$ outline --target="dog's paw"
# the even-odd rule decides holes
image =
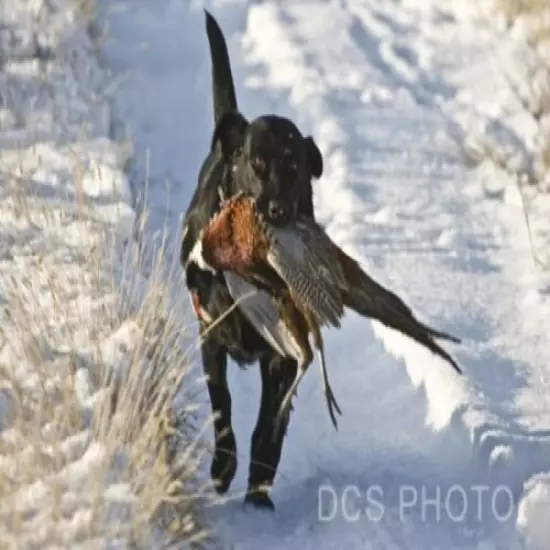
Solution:
[[[244,502],[245,506],[250,505],[257,509],[267,510],[274,511],[275,507],[273,502],[269,496],[268,491],[262,488],[249,488],[245,497]]]
[[[228,490],[235,476],[237,468],[236,443],[233,433],[219,442],[213,456],[210,470],[211,476],[215,489],[218,494],[225,494]]]

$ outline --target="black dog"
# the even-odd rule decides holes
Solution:
[[[258,207],[274,224],[283,225],[298,214],[314,218],[311,180],[321,176],[323,169],[322,155],[311,137],[304,137],[290,120],[273,115],[262,116],[250,123],[238,110],[231,68],[224,36],[215,19],[206,11],[206,28],[211,53],[215,127],[209,152],[200,169],[197,187],[185,216],[181,249],[181,262],[186,274],[186,281],[199,322],[202,336],[201,352],[212,409],[217,415],[214,425],[215,437],[215,451],[211,466],[211,474],[219,493],[225,493],[233,480],[237,465],[236,443],[231,423],[231,401],[226,372],[228,356],[242,367],[260,360],[262,391],[259,415],[252,437],[251,456],[246,501],[261,507],[274,508],[269,494],[281,456],[283,440],[288,424],[286,417],[282,431],[274,423],[276,414],[296,374],[297,362],[279,356],[254,329],[236,307],[226,314],[233,304],[223,277],[202,271],[194,264],[188,263],[188,256],[200,233],[220,206],[220,191],[227,197],[242,191],[258,199]],[[211,326],[211,321],[225,314],[223,320]]]

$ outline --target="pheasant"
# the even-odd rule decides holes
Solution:
[[[222,202],[222,208],[202,233],[188,258],[204,270],[222,271],[230,293],[250,322],[276,351],[284,356],[295,358],[298,363],[297,375],[282,403],[277,416],[277,422],[288,411],[291,398],[313,359],[313,352],[309,342],[309,333],[319,354],[325,396],[332,423],[337,428],[335,410],[341,415],[341,410],[335,398],[329,383],[321,331],[321,325],[339,326],[344,310],[338,287],[330,278],[330,284],[314,274],[320,270],[324,270],[338,280],[338,272],[334,273],[334,267],[315,248],[303,255],[300,262],[295,261],[298,251],[288,254],[284,248],[276,245],[279,241],[273,238],[272,228],[263,221],[263,217],[256,212],[254,199],[239,194]],[[296,243],[293,234],[280,234],[288,247]],[[305,262],[306,270],[299,263]]]
[[[444,359],[461,375],[461,370],[455,360],[433,340],[439,338],[458,343],[459,339],[446,333],[435,330],[417,320],[408,306],[396,295],[378,284],[362,270],[358,263],[337,246],[317,223],[310,219],[302,218],[283,228],[270,226],[256,210],[254,199],[241,194],[223,201],[220,210],[199,237],[190,256],[202,269],[223,272],[230,293],[250,322],[279,353],[295,358],[299,365],[296,377],[281,405],[277,418],[288,412],[291,398],[313,359],[308,337],[310,332],[320,357],[324,393],[333,425],[337,427],[334,410],[341,412],[330,387],[325,361],[321,326],[339,327],[346,307],[364,316],[376,319],[389,327],[402,332]]]

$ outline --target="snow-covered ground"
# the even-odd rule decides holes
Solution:
[[[115,363],[133,343],[132,323],[107,324],[99,338],[84,331],[70,308],[84,302],[90,320],[96,311],[116,310],[117,291],[110,286],[100,302],[86,263],[79,260],[106,231],[130,239],[145,194],[151,229],[169,229],[168,265],[176,251],[181,215],[189,201],[212,130],[210,67],[202,7],[212,10],[228,38],[239,103],[248,118],[269,111],[291,117],[317,141],[325,157],[325,174],[315,185],[315,208],[332,237],[383,283],[403,296],[423,320],[463,338],[462,346],[447,346],[465,369],[461,379],[448,366],[395,333],[350,313],[341,331],[327,331],[326,342],[332,384],[344,414],[335,433],[328,418],[316,368],[301,385],[274,490],[275,515],[242,509],[251,434],[259,402],[259,372],[230,370],[240,465],[228,502],[211,510],[211,525],[224,548],[473,549],[547,549],[550,536],[550,276],[534,265],[518,187],[509,175],[488,162],[474,166],[462,152],[464,137],[473,149],[491,140],[511,164],[523,163],[534,146],[534,125],[511,90],[510,78],[521,81],[524,51],[510,32],[499,29],[486,1],[395,0],[258,1],[246,0],[99,0],[100,14],[108,26],[101,60],[115,75],[107,85],[82,32],[75,32],[67,7],[40,21],[41,34],[33,34],[32,1],[10,10],[7,27],[20,29],[23,39],[2,67],[0,128],[2,180],[0,274],[3,301],[41,297],[42,326],[51,327],[52,335],[32,339],[48,353],[48,367],[63,373],[71,350],[81,352],[80,365],[94,365],[85,350],[103,339],[111,353],[105,361]],[[19,380],[27,382],[27,334],[3,315],[2,327],[7,339],[0,364],[18,368]],[[529,203],[538,254],[548,259],[549,214],[548,196]],[[68,310],[56,310],[49,274],[62,274]],[[43,68],[36,59],[38,44],[41,57],[56,52],[47,86],[36,84]],[[15,396],[0,390],[1,425],[4,439],[15,430],[3,424]],[[105,137],[130,137],[135,155],[125,176],[126,151]],[[83,495],[94,480],[90,475],[70,478]],[[94,223],[79,219],[78,202],[86,203]],[[63,510],[78,509],[74,492],[68,491]],[[49,526],[40,515],[24,527],[35,535],[37,524]],[[64,49],[55,44],[70,31],[73,47]],[[74,336],[74,346],[63,348],[62,331]],[[84,120],[95,123],[83,139],[79,132]],[[15,45],[2,26],[2,48]],[[67,59],[61,53],[71,50],[87,58]],[[114,96],[114,121],[105,91]],[[71,530],[61,521],[59,533],[70,537]],[[201,399],[205,415],[209,404],[203,392]],[[85,447],[91,460],[97,446]],[[83,172],[73,177],[75,163]]]
[[[160,532],[152,532],[150,519],[165,496],[179,494],[167,487],[173,480],[158,452],[163,421],[169,419],[166,389],[177,386],[174,376],[185,373],[185,363],[170,313],[175,298],[164,278],[168,262],[146,279],[148,263],[153,233],[142,233],[138,247],[133,235],[136,218],[131,190],[125,168],[132,153],[131,144],[110,139],[113,120],[108,92],[113,84],[98,62],[93,32],[83,11],[86,5],[72,0],[0,2],[0,547],[8,549],[83,548],[126,548],[136,536],[147,548],[162,540]],[[188,505],[175,506],[189,533],[196,531],[188,515]],[[188,467],[194,469],[194,453],[189,453]],[[143,422],[142,409],[147,411],[147,422]],[[183,483],[187,473],[183,468],[180,473]],[[148,249],[138,257],[140,248]]]
[[[116,94],[117,118],[124,122],[137,150],[133,170],[136,182],[147,179],[159,226],[167,223],[177,239],[180,215],[187,205],[211,132],[210,67],[201,6],[213,10],[229,40],[240,106],[248,117],[268,111],[290,116],[315,137],[325,156],[326,171],[315,189],[316,212],[333,237],[384,282],[403,295],[426,320],[465,339],[463,345],[453,349],[467,373],[462,379],[422,349],[385,329],[350,315],[341,331],[327,333],[327,345],[335,391],[343,402],[344,414],[337,434],[328,420],[316,376],[307,377],[299,393],[274,493],[277,510],[273,517],[241,511],[240,496],[245,487],[250,435],[259,401],[258,372],[231,370],[231,381],[241,467],[231,491],[236,500],[215,511],[215,527],[226,547],[350,548],[496,548],[546,547],[548,499],[545,471],[550,470],[549,343],[549,279],[533,266],[519,193],[510,178],[486,164],[472,169],[455,138],[474,140],[513,128],[520,118],[505,76],[515,72],[514,41],[486,18],[490,6],[465,1],[450,3],[420,0],[390,2],[358,1],[251,2],[239,0],[193,2],[121,0],[103,3],[110,30],[105,53],[112,69],[126,75]]]

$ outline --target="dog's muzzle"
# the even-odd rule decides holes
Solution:
[[[276,225],[282,225],[288,221],[290,212],[277,200],[270,200],[267,206],[267,216],[269,221]]]

